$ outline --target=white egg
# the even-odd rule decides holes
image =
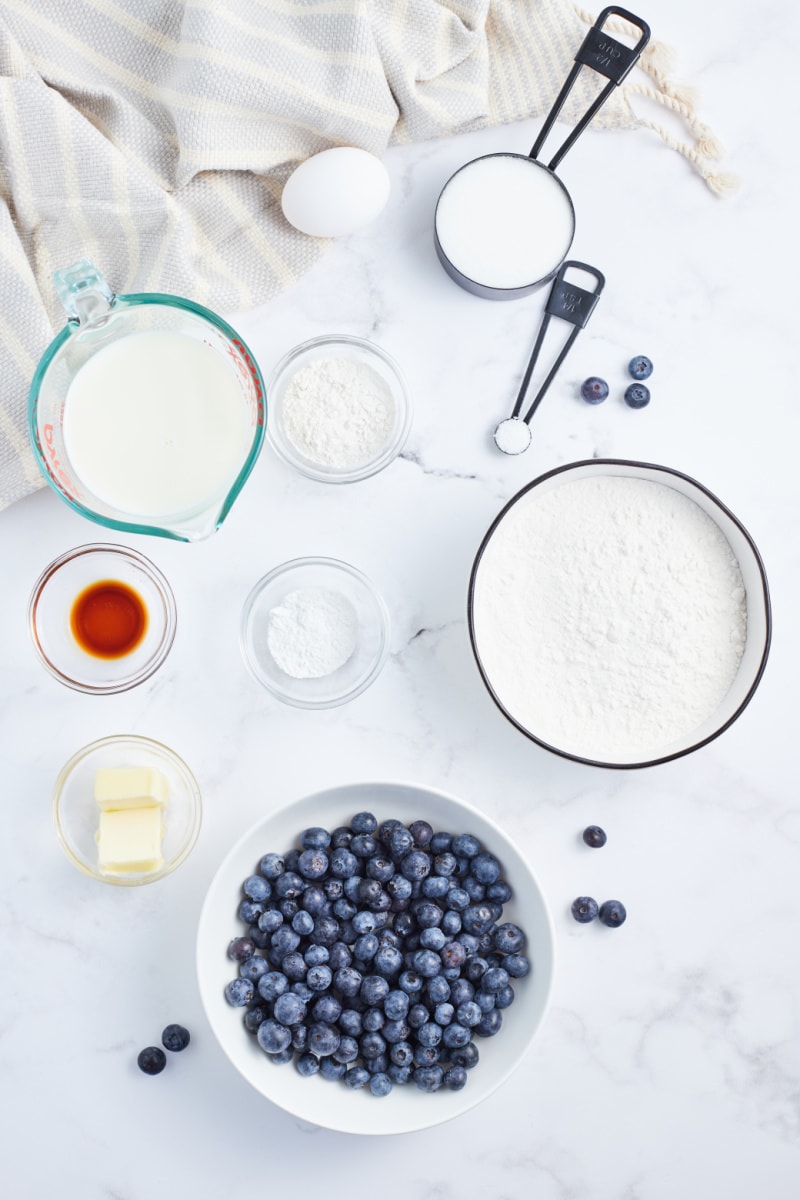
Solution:
[[[299,231],[316,237],[338,237],[352,233],[376,218],[386,204],[390,189],[389,175],[381,160],[364,150],[353,147],[336,147],[321,152],[307,159],[296,168],[284,186],[281,202],[285,218]]]

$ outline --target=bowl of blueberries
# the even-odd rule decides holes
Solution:
[[[545,898],[535,875],[509,838],[485,815],[443,792],[401,782],[340,786],[300,799],[262,819],[234,845],[216,872],[205,899],[198,928],[196,962],[201,997],[212,1031],[232,1065],[262,1095],[297,1118],[321,1127],[352,1134],[396,1134],[429,1128],[467,1111],[499,1087],[524,1058],[545,1016],[553,979],[554,933]]]

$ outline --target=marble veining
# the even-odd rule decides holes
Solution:
[[[800,1193],[800,994],[796,679],[800,666],[796,363],[796,200],[800,184],[790,87],[798,16],[774,0],[758,10],[655,0],[644,14],[657,36],[684,51],[674,76],[701,87],[700,110],[729,150],[724,165],[742,178],[738,193],[714,198],[682,159],[645,131],[585,135],[561,168],[579,217],[572,253],[607,274],[603,299],[533,421],[531,449],[515,459],[497,453],[490,434],[511,409],[541,314],[543,294],[500,305],[462,293],[439,267],[432,244],[432,213],[440,189],[455,169],[480,153],[531,146],[536,122],[391,149],[386,160],[394,183],[388,209],[369,229],[333,245],[290,293],[256,311],[229,314],[268,375],[289,348],[331,331],[371,337],[398,360],[413,397],[414,427],[400,458],[376,478],[338,489],[301,478],[265,450],[221,532],[197,547],[113,534],[86,523],[45,490],[0,515],[0,743],[4,821],[0,849],[0,1088],[0,1193],[9,1200],[154,1200],[376,1194],[392,1200],[795,1200]],[[194,938],[201,903],[222,853],[267,810],[337,783],[400,778],[447,790],[482,809],[506,830],[535,869],[551,905],[558,951],[553,1005],[532,1051],[497,1093],[453,1123],[406,1138],[353,1139],[303,1124],[262,1100],[232,1071],[204,1021],[194,976]],[[560,463],[606,455],[662,463],[697,477],[738,514],[761,549],[772,589],[776,634],[765,676],[752,702],[729,732],[694,755],[646,772],[597,771],[546,753],[511,727],[489,699],[470,655],[465,600],[472,559],[488,526],[516,489]],[[341,557],[368,573],[384,595],[393,620],[389,660],[374,686],[345,708],[315,713],[281,707],[248,676],[237,648],[240,608],[255,580],[280,561],[312,553]],[[50,816],[50,789],[63,762],[84,743],[117,731],[159,737],[185,757],[202,784],[205,822],[195,851],[175,875],[142,890],[104,887],[76,872],[57,847]],[[67,548],[99,539],[132,544],[152,558],[172,582],[178,609],[177,639],[164,667],[136,691],[100,699],[67,692],[40,669],[24,629],[28,592],[43,566]],[[189,1026],[193,1043],[155,1080],[140,1074],[134,1058],[172,1020]],[[579,893],[623,900],[630,916],[619,932],[572,922],[568,906]],[[634,413],[621,402],[627,359],[640,352],[654,358],[651,407]],[[595,410],[579,401],[578,385],[590,373],[608,378],[612,396]],[[608,829],[607,847],[590,852],[579,837],[588,822]]]

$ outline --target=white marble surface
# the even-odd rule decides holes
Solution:
[[[796,260],[797,131],[787,103],[798,23],[777,0],[760,7],[653,0],[645,14],[657,34],[685,50],[680,75],[703,88],[703,113],[731,150],[725,166],[742,175],[741,192],[723,201],[711,195],[684,162],[647,132],[587,135],[562,167],[579,215],[574,253],[601,267],[609,281],[601,306],[535,421],[532,450],[513,460],[492,449],[488,433],[510,407],[542,304],[541,294],[506,306],[470,298],[444,276],[431,249],[431,216],[436,194],[453,169],[481,151],[529,148],[535,123],[394,150],[386,157],[395,186],[388,210],[367,232],[337,245],[289,295],[235,320],[267,372],[292,344],[337,330],[374,338],[402,363],[417,412],[404,456],[374,480],[336,490],[299,478],[266,451],[220,534],[194,547],[119,535],[152,557],[174,584],[180,624],[172,655],[154,679],[126,695],[96,699],[64,690],[36,662],[24,626],[29,589],[40,570],[64,549],[105,536],[45,491],[0,516],[0,688],[4,818],[0,854],[3,985],[0,995],[0,1188],[8,1200],[249,1196],[352,1195],[351,1180],[392,1200],[623,1200],[792,1199],[800,1193],[800,1007],[796,681],[798,666]],[[210,1035],[196,991],[193,942],[200,904],[219,859],[240,833],[271,807],[330,784],[400,778],[444,788],[482,807],[509,830],[540,875],[552,907],[560,953],[553,1005],[533,1050],[509,1082],[482,1105],[448,1126],[404,1138],[356,1140],[301,1125],[258,1096],[235,1074]],[[464,598],[471,559],[487,524],[518,486],[550,467],[596,454],[663,462],[699,478],[740,516],[763,552],[772,589],[776,630],[770,663],[754,701],[727,735],[691,757],[644,772],[609,773],[564,761],[539,749],[506,724],[486,696],[469,653]],[[337,555],[364,569],[381,587],[393,615],[392,655],[378,683],[348,707],[316,714],[280,707],[247,676],[238,652],[238,611],[253,581],[283,559],[306,554]],[[61,764],[82,744],[116,731],[162,738],[187,759],[201,782],[206,812],[198,847],[176,875],[142,890],[105,888],[76,872],[57,847],[50,816],[50,790]],[[192,1028],[192,1047],[155,1080],[136,1070],[136,1053],[174,1019]],[[630,919],[620,932],[575,925],[567,907],[582,892],[625,900]],[[620,402],[626,359],[641,351],[655,359],[651,408],[633,413]],[[578,381],[591,372],[609,377],[614,396],[596,410],[575,399]],[[610,839],[602,852],[588,852],[577,840],[587,822],[603,823]]]

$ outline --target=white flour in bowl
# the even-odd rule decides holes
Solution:
[[[669,486],[623,475],[570,480],[543,492],[535,487],[509,510],[488,542],[475,575],[473,626],[477,651],[487,679],[506,710],[522,726],[558,750],[601,761],[626,761],[652,756],[667,745],[692,733],[716,710],[735,678],[744,647],[747,620],[744,585],[738,563],[718,525],[696,504]]]

